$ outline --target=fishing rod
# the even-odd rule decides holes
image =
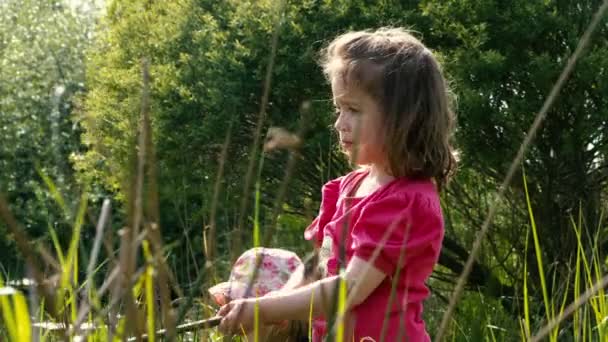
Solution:
[[[175,329],[176,334],[191,331],[213,328],[219,325],[221,321],[222,317],[220,316],[216,316],[211,318],[205,319],[178,325]],[[164,337],[167,333],[166,329],[161,329],[155,332],[155,337]],[[146,341],[148,340],[148,335],[144,334],[139,337],[141,340]],[[127,340],[130,342],[133,341],[137,341],[138,337],[131,337]]]

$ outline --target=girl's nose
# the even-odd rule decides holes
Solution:
[[[338,115],[334,124],[334,128],[338,131],[341,132],[343,132],[347,131],[347,124],[344,113],[342,112],[341,111]]]

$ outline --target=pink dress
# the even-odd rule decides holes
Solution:
[[[313,241],[320,250],[321,267],[325,267],[326,276],[336,275],[339,271],[340,243],[344,243],[346,265],[354,255],[369,262],[377,246],[383,245],[373,264],[387,275],[383,282],[374,290],[364,302],[352,309],[348,320],[349,334],[347,341],[379,341],[384,329],[384,341],[431,341],[422,318],[423,302],[430,294],[425,282],[430,276],[439,256],[444,233],[444,226],[439,197],[435,186],[431,180],[410,180],[403,178],[395,179],[367,196],[358,198],[349,196],[367,174],[368,170],[358,170],[324,184],[322,191],[322,201],[319,214],[305,232],[305,239]],[[323,317],[313,319],[313,341],[321,341],[326,334],[326,323]],[[394,299],[389,303],[391,287],[399,268]]]

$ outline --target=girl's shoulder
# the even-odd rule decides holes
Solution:
[[[439,198],[439,194],[436,186],[434,182],[430,179],[417,179],[403,178],[399,178],[393,181],[392,186],[387,187],[387,194],[390,195],[405,196],[418,195],[434,197]]]
[[[334,195],[338,195],[346,192],[362,178],[366,173],[365,169],[357,169],[345,175],[331,180],[327,182],[323,185],[323,194]]]
[[[441,212],[440,199],[436,186],[432,180],[428,179],[418,179],[399,178],[394,180],[378,191],[370,196],[367,204],[375,207],[377,206],[391,208],[396,211],[400,211],[407,207],[411,208],[424,209],[439,213]]]
[[[439,194],[435,183],[430,179],[413,179],[402,177],[393,180],[379,189],[364,198],[359,198],[363,207],[371,204],[391,202],[391,203],[400,202],[404,205],[408,203],[417,202],[421,201],[439,209]],[[360,168],[352,171],[344,176],[331,180],[324,184],[322,191],[323,198],[328,202],[335,202],[340,197],[349,197],[353,190],[367,174],[369,172],[364,168]]]

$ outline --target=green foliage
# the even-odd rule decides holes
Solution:
[[[459,124],[456,136],[461,156],[461,172],[444,197],[448,227],[442,262],[456,274],[468,256],[467,250],[484,218],[490,201],[523,137],[599,2],[589,1],[576,5],[560,1],[519,1],[511,5],[492,1],[426,1],[404,3],[384,2],[305,1],[286,4],[280,23],[278,45],[265,126],[282,126],[295,131],[303,120],[307,128],[297,170],[288,192],[289,216],[312,217],[322,183],[349,168],[332,146],[329,90],[317,64],[318,52],[330,38],[345,30],[391,25],[411,27],[441,57],[456,96]],[[278,4],[271,1],[230,1],[220,3],[182,0],[170,4],[138,1],[110,3],[104,29],[89,62],[86,133],[83,138],[90,148],[76,163],[83,179],[101,179],[107,187],[119,191],[126,177],[135,134],[140,101],[139,61],[143,56],[151,60],[154,137],[158,152],[163,231],[167,239],[183,241],[184,231],[192,237],[193,265],[201,254],[200,230],[209,224],[212,193],[227,122],[234,120],[233,134],[226,162],[229,166],[221,180],[221,193],[217,221],[219,246],[227,246],[238,220],[240,198],[244,193],[253,204],[254,189],[242,189],[253,139]],[[596,222],[606,187],[606,135],[601,133],[606,127],[605,79],[607,43],[605,27],[593,37],[593,43],[558,101],[548,116],[525,163],[529,174],[530,198],[538,223],[540,243],[548,260],[559,260],[563,266],[570,256],[564,250],[576,251],[566,214],[583,203],[586,222]],[[503,304],[510,310],[516,310],[516,286],[521,282],[520,269],[533,255],[523,255],[526,221],[526,210],[522,182],[516,181],[502,202],[490,236],[471,277],[470,285],[483,288],[490,295],[503,298]],[[261,228],[273,220],[269,216],[283,175],[286,153],[269,153],[261,178]],[[533,295],[540,293],[538,267],[529,266],[533,273],[530,286]],[[292,231],[298,237],[306,219],[289,229],[280,232]],[[551,268],[547,277],[563,274],[564,267]],[[309,111],[300,109],[303,103],[310,103]],[[274,239],[279,245],[292,238]]]
[[[78,124],[71,119],[76,106],[75,96],[84,89],[84,54],[90,41],[92,25],[90,14],[74,11],[58,2],[25,0],[21,1],[8,0],[0,2],[0,90],[0,191],[6,193],[17,217],[33,236],[39,237],[45,233],[48,225],[54,226],[62,236],[67,236],[66,223],[62,218],[62,208],[57,208],[38,175],[40,170],[56,182],[58,192],[74,192],[71,177],[72,172],[68,156],[80,149]],[[12,268],[15,260],[15,252],[10,241],[5,238],[7,234],[0,223],[0,261],[5,268]],[[67,210],[75,210],[74,203],[67,203]]]
[[[144,56],[151,61],[154,138],[158,153],[162,215],[162,226],[169,239],[183,236],[183,231],[200,233],[200,228],[208,224],[211,198],[220,152],[228,121],[235,120],[235,129],[226,162],[230,166],[221,181],[222,191],[218,216],[219,240],[226,242],[236,220],[253,133],[259,110],[264,74],[268,64],[269,48],[278,6],[273,1],[208,3],[204,1],[180,1],[169,3],[113,2],[109,7],[105,25],[87,68],[89,90],[86,100],[87,117],[83,141],[91,148],[75,160],[82,179],[91,180],[99,179],[112,190],[123,190],[136,131],[139,103],[139,61]],[[390,13],[386,18],[394,18],[396,13],[385,8],[358,4],[353,9],[343,3],[306,1],[287,5],[281,19],[279,41],[265,126],[277,125],[296,130],[301,119],[308,123],[307,142],[297,174],[290,188],[289,203],[301,213],[306,198],[319,199],[319,187],[329,178],[345,170],[346,164],[333,149],[331,136],[327,127],[331,124],[329,90],[316,63],[318,51],[326,40],[345,28],[345,24],[354,13],[362,18],[361,26],[371,23],[368,9],[379,16]],[[272,161],[263,171],[261,203],[265,206],[260,219],[266,220],[283,173],[284,154],[277,153],[267,157]],[[300,106],[307,101],[312,103],[304,118],[300,118]],[[330,19],[319,23],[320,16]]]
[[[78,202],[71,172],[75,171],[82,185],[93,185],[92,200],[100,194],[99,185],[120,200],[127,199],[141,111],[141,59],[150,61],[153,140],[157,151],[162,231],[175,272],[183,283],[202,270],[202,229],[210,225],[214,186],[229,121],[234,123],[222,178],[216,224],[221,255],[215,267],[223,272],[230,265],[225,252],[237,224],[241,196],[247,196],[246,231],[255,225],[258,238],[273,221],[273,207],[282,207],[272,244],[305,253],[310,248],[301,242],[302,231],[316,212],[322,183],[350,169],[334,145],[330,91],[317,64],[320,49],[340,32],[389,25],[411,27],[441,58],[457,100],[458,126],[456,137],[462,161],[459,174],[442,198],[447,228],[436,293],[430,309],[439,314],[443,305],[436,297],[450,293],[454,275],[460,273],[493,196],[525,134],[600,1],[497,1],[493,0],[351,1],[288,1],[280,13],[280,1],[194,0],[156,1],[109,1],[99,26],[94,26],[92,14],[77,12],[57,2],[0,0],[0,191],[6,192],[18,219],[34,237],[50,235],[64,268],[77,268],[77,246],[86,241],[84,222],[86,202]],[[527,192],[523,181],[516,180],[508,191],[468,282],[470,292],[459,307],[451,335],[455,340],[508,340],[520,327],[517,318],[524,311],[525,326],[533,331],[602,275],[606,246],[606,217],[601,215],[607,199],[608,127],[608,27],[603,23],[548,116],[525,159]],[[295,132],[304,123],[304,145],[296,154],[298,163],[284,203],[274,203],[285,172],[287,152],[268,152],[255,189],[243,189],[258,117],[274,30],[279,38],[263,130],[279,125]],[[605,331],[605,294],[601,293],[573,317],[573,338],[583,338]],[[4,268],[14,268],[15,254],[10,238],[0,240],[0,259]],[[534,249],[528,247],[528,210],[534,208]],[[574,276],[575,284],[567,288],[553,285]],[[62,285],[72,291],[68,276],[64,275]],[[427,320],[432,331],[436,324],[432,315]],[[0,237],[8,235],[0,223]],[[575,212],[580,222],[571,223]],[[146,301],[152,299],[146,287]]]
[[[445,337],[445,341],[485,341],[490,342],[499,341],[503,342],[508,341],[524,341],[523,337],[519,332],[517,319],[512,316],[510,312],[506,311],[500,301],[496,299],[479,292],[472,291],[465,294],[459,303],[451,324],[450,332]],[[441,310],[442,304],[434,300],[430,300],[425,306],[425,320],[427,328],[432,336],[440,322],[442,312]]]
[[[422,8],[431,28],[428,42],[443,54],[458,100],[458,130],[456,135],[461,154],[461,172],[448,192],[444,202],[453,216],[447,238],[469,246],[477,230],[487,213],[487,203],[505,176],[509,166],[534,118],[573,51],[601,1],[518,1],[506,3],[488,0],[484,1],[423,1]],[[596,222],[603,226],[606,220],[600,214],[606,202],[608,156],[607,116],[607,78],[608,28],[604,25],[599,28],[544,122],[525,158],[530,201],[534,211],[543,260],[551,260],[551,266],[546,272],[547,279],[567,277],[569,264],[576,254],[576,239],[570,227],[570,215],[582,208],[584,236],[596,234]],[[521,283],[520,272],[525,262],[532,273],[530,288],[535,297],[541,293],[541,280],[533,249],[523,254],[527,225],[525,219],[527,210],[522,181],[516,178],[500,205],[499,213],[492,224],[491,233],[480,257],[481,264],[490,268],[500,285],[497,292],[512,298],[517,293],[512,285]],[[490,282],[480,281],[487,288]]]

